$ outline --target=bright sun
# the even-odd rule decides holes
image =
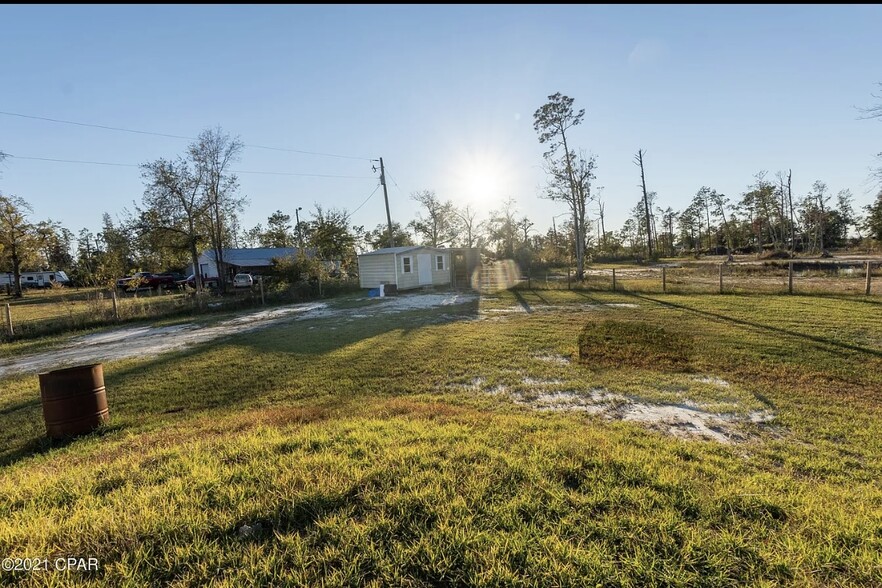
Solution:
[[[497,157],[487,154],[472,154],[463,161],[459,168],[460,170],[458,182],[460,189],[467,200],[476,203],[488,203],[498,201],[509,184],[509,179],[503,166]]]

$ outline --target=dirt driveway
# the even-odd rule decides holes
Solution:
[[[384,314],[462,304],[475,301],[477,295],[461,293],[444,293],[440,294],[411,294],[372,300],[369,305],[356,308],[336,308],[334,302],[314,302],[290,305],[242,314],[212,325],[189,323],[166,327],[137,326],[116,329],[74,338],[59,346],[36,353],[0,360],[0,377],[23,373],[35,374],[68,366],[110,361],[134,357],[146,357],[183,349],[201,343],[224,337],[250,332],[287,322],[306,319],[331,319],[345,317],[355,319],[365,319],[380,313]]]

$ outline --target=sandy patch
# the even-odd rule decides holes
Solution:
[[[548,352],[544,353],[537,354],[533,356],[537,360],[546,362],[555,363],[563,365],[571,363],[571,359],[565,356]]]
[[[680,438],[703,439],[729,444],[747,441],[756,436],[744,430],[744,425],[760,425],[768,423],[776,416],[772,411],[754,411],[746,414],[712,412],[695,403],[665,404],[655,404],[600,388],[585,391],[565,390],[548,390],[549,385],[560,384],[561,380],[536,380],[526,377],[523,382],[539,387],[526,393],[511,391],[502,385],[480,391],[493,395],[506,395],[516,404],[541,411],[590,413],[609,421],[617,420],[640,423],[652,429]],[[716,384],[725,381],[706,377]],[[472,382],[481,382],[480,377]],[[479,389],[479,385],[471,389]]]
[[[697,382],[708,384],[723,388],[728,388],[731,386],[730,383],[722,379],[711,376],[698,376],[693,378]]]

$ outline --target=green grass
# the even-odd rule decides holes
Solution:
[[[111,427],[68,443],[45,442],[36,376],[6,378],[0,398],[0,552],[11,557],[98,557],[99,572],[0,573],[0,585],[84,585],[569,586],[879,586],[882,575],[882,304],[866,297],[672,295],[518,289],[489,296],[476,303],[353,320],[303,320],[196,347],[181,353],[105,364]],[[734,445],[673,438],[634,423],[611,422],[580,413],[537,412],[514,403],[504,395],[482,393],[498,386],[526,393],[538,381],[560,390],[604,389],[656,402],[679,402],[685,397],[742,410],[771,409],[778,417],[746,443]],[[643,362],[579,364],[578,339],[585,326],[613,320],[691,337],[690,373],[670,373]],[[696,380],[695,374],[725,379],[731,386],[724,391]],[[238,529],[259,523],[261,530],[244,537]],[[542,361],[548,354],[571,359],[571,363]]]

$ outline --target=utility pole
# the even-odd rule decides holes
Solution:
[[[298,235],[298,244],[299,250],[303,248],[302,236],[299,218],[299,211],[303,208],[298,206],[295,210],[297,235]]]
[[[387,188],[385,179],[385,175],[383,159],[382,157],[379,158],[380,166],[380,181],[384,191],[384,195],[387,218],[389,237],[389,248],[394,247],[393,231],[389,206]]]

